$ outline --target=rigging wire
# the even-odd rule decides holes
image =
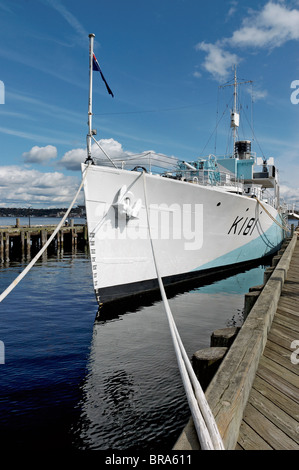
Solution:
[[[178,107],[165,108],[148,110],[134,111],[115,112],[105,113],[93,113],[94,116],[118,115],[141,114],[152,113],[164,112],[180,110],[184,109],[188,109],[201,106],[207,104],[209,104],[209,102],[205,102],[203,103],[191,105],[186,105]]]
[[[209,143],[214,133],[216,132],[221,121],[227,111],[228,107],[228,105],[227,105],[225,110],[224,110],[222,115],[218,122],[217,121],[216,125],[209,138],[202,150],[200,154],[201,156],[205,150],[205,149]]]

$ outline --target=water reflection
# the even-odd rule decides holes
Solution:
[[[105,318],[101,311],[94,324],[87,374],[81,389],[82,399],[80,404],[81,416],[73,432],[78,438],[78,445],[81,449],[118,450],[137,450],[152,451],[160,448],[171,449],[187,420],[190,414],[177,365],[163,304],[160,300],[153,300],[145,305],[129,309],[113,307]],[[222,280],[216,280],[208,285],[197,286],[188,292],[180,292],[169,298],[170,306],[183,342],[190,358],[196,350],[209,346],[211,333],[216,329],[241,324],[245,292],[252,286],[263,283],[264,264]]]

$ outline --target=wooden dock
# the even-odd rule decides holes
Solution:
[[[299,450],[299,242],[296,243],[286,280],[284,284],[262,357],[261,357],[240,428],[236,449],[245,450]],[[295,348],[291,348],[292,343]]]
[[[39,251],[56,229],[56,225],[46,225],[20,226],[17,219],[15,226],[0,226],[0,262],[6,262],[12,259],[23,258],[29,259]],[[72,219],[69,225],[62,226],[53,240],[47,249],[48,253],[52,251],[61,252],[65,250],[75,250],[78,245],[84,245],[88,243],[87,225],[74,224]]]
[[[274,266],[265,278],[267,280],[257,296],[255,302],[237,336],[205,392],[206,397],[214,416],[226,450],[299,450],[299,242],[295,232],[284,251],[274,261]],[[174,446],[174,450],[200,450],[200,444],[191,418]]]

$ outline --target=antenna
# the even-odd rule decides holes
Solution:
[[[248,83],[252,83],[252,80],[239,82],[237,80],[237,67],[235,64],[234,69],[234,81],[232,84],[228,84],[220,86],[219,88],[224,88],[229,86],[233,86],[234,88],[234,102],[233,109],[231,113],[231,127],[233,130],[233,155],[235,158],[235,145],[236,141],[237,129],[239,127],[240,115],[237,108],[237,103],[238,85]]]

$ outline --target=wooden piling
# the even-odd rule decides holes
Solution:
[[[228,350],[228,347],[210,347],[195,352],[192,357],[192,364],[194,371],[203,390],[206,390],[211,381],[219,367],[224,357]]]
[[[21,255],[23,259],[25,252],[25,232],[23,231],[20,232],[21,248]]]
[[[31,232],[29,231],[27,231],[26,236],[26,250],[27,258],[30,259],[31,255]]]
[[[4,260],[4,236],[3,232],[0,232],[0,261],[3,262]]]
[[[257,291],[261,292],[264,287],[264,283],[263,285],[259,285],[255,286],[249,288],[249,292],[252,292]]]
[[[236,337],[240,329],[240,327],[228,327],[230,328],[225,328],[216,330],[212,333],[211,338],[211,347],[225,347],[229,348],[232,344]]]
[[[64,246],[64,234],[62,230],[60,230],[60,251],[63,252]]]
[[[277,265],[281,258],[281,256],[277,255],[273,257],[272,260],[272,266],[275,267]]]
[[[25,256],[25,255],[29,258],[38,250],[46,244],[49,235],[52,235],[57,226],[52,225],[50,226],[34,226],[28,227],[22,226],[12,226],[8,228],[4,227],[0,229],[0,260],[4,261],[14,257]],[[55,248],[55,244],[57,243],[57,251],[63,253],[64,247],[64,242],[66,242],[65,246],[75,252],[79,243],[86,245],[88,242],[88,235],[86,225],[75,225],[73,219],[71,219],[70,225],[61,227],[55,238],[51,244],[51,249]],[[43,256],[47,256],[48,250],[46,250]]]
[[[244,311],[243,316],[244,314],[244,320],[246,319],[250,311],[254,305],[260,294],[260,291],[252,291],[254,292],[249,292],[245,294],[244,307]]]
[[[5,257],[6,261],[9,261],[9,256],[10,240],[9,233],[7,232],[5,232]]]
[[[266,284],[274,271],[275,267],[271,266],[273,267],[269,267],[265,269],[264,274],[264,284]]]

